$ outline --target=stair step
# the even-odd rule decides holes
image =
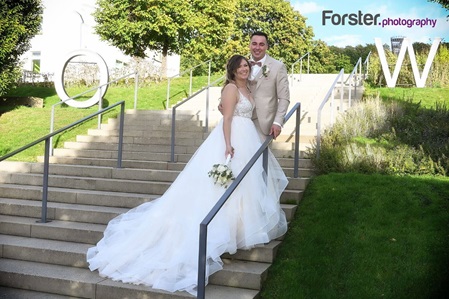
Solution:
[[[161,196],[159,195],[154,195],[119,192],[114,192],[91,190],[87,190],[68,188],[62,188],[50,187],[48,190],[48,202],[57,202],[90,205],[101,205],[107,203],[107,205],[113,207],[128,208],[128,209]],[[26,199],[40,201],[42,200],[42,186],[36,186],[12,184],[0,184],[0,193],[3,197],[7,197],[19,199]]]
[[[151,288],[147,286],[121,283],[100,277],[96,271],[92,272],[87,269],[25,261],[7,259],[1,258],[0,263],[0,285],[12,288],[19,288],[27,290],[39,291],[83,298],[151,298],[152,295],[162,299],[185,298],[193,298],[195,297],[185,292],[178,292],[172,293]],[[259,289],[251,289],[230,287],[221,285],[214,285],[211,280],[209,285],[206,288],[206,298],[216,299],[227,298],[256,298]],[[226,275],[216,276],[213,280],[225,282],[231,285],[236,284],[228,277],[232,277],[232,273],[243,273],[244,269],[250,267],[247,265],[228,266],[226,264],[224,269],[217,273],[224,272],[233,272]],[[252,273],[247,273],[246,281],[257,287],[258,273],[265,275],[262,271],[263,267],[253,265]]]
[[[83,268],[87,268],[86,251],[95,244],[90,244],[70,242],[62,240],[56,240],[1,234],[0,237],[2,248],[2,257],[4,258],[37,262]],[[224,253],[222,258],[230,260],[250,261],[254,262],[267,263],[273,262],[279,246],[281,242],[276,239],[267,244],[261,244],[249,250],[239,250],[234,254]]]
[[[127,193],[122,191],[115,192],[110,191],[86,190],[71,188],[48,187],[48,201],[83,204],[88,205],[100,205],[106,202],[110,206],[127,208],[131,208],[138,205],[153,199],[160,197],[160,194],[140,194],[132,192]],[[0,194],[5,197],[21,199],[42,200],[42,185],[0,184]],[[303,190],[286,190],[281,196],[281,203],[298,204],[301,199],[303,194]]]
[[[1,243],[3,247],[2,252],[2,257],[8,259],[20,260],[34,262],[53,264],[81,268],[89,268],[86,259],[86,251],[93,245],[55,240],[50,240],[35,238],[6,235],[0,235]]]
[[[263,282],[266,278],[268,269],[270,264],[266,263],[262,263],[245,261],[234,261],[223,259],[223,270],[217,272],[209,277],[209,282],[212,284],[223,285],[235,287],[243,287],[256,290],[260,290]]]
[[[78,298],[80,297],[67,296],[42,292],[31,291],[22,289],[10,288],[4,287],[0,287],[0,298],[5,299],[73,299]]]
[[[166,136],[162,137],[130,137],[124,136],[123,143],[125,144],[130,143],[144,145],[171,145],[171,137]],[[76,142],[106,143],[117,144],[119,140],[118,136],[100,136],[80,135],[76,135]],[[204,140],[201,134],[195,138],[175,137],[175,144],[179,146],[183,145],[186,146],[199,146]]]
[[[117,158],[100,158],[78,157],[50,156],[50,163],[55,164],[64,164],[87,165],[95,166],[116,167],[117,165]],[[122,167],[125,168],[157,169],[168,170],[182,170],[187,162],[168,162],[168,160],[164,161],[148,160],[132,160],[122,159]],[[299,177],[310,176],[306,174],[313,173],[313,167],[309,159],[299,159],[299,170],[308,171],[303,175]],[[293,159],[289,158],[278,158],[277,160],[282,168],[286,171],[293,170]],[[43,162],[43,156],[38,156],[38,162]],[[6,164],[6,161],[1,162]],[[292,174],[287,176],[293,176]]]
[[[106,200],[100,205],[93,205],[71,204],[55,202],[51,202],[47,203],[47,215],[48,219],[55,220],[100,224],[106,224],[113,218],[128,211],[128,208],[111,207]],[[41,219],[41,213],[42,205],[40,201],[9,198],[0,197],[0,207],[4,215],[27,217]],[[292,219],[297,207],[295,204],[281,204],[281,207],[286,215],[288,222]]]
[[[68,174],[49,174],[48,183],[50,187],[68,188],[122,192],[150,194],[163,194],[175,179],[179,173],[175,171],[158,171],[144,170],[132,172],[132,170],[111,168],[97,169],[89,167],[96,174],[85,172],[79,175],[74,173],[77,170],[82,172],[87,170],[79,166],[74,166],[71,170],[68,165],[64,170],[68,170]],[[13,177],[11,173],[0,171],[0,183],[7,184],[38,185],[42,185],[43,178],[41,173],[14,173]],[[311,178],[288,178],[289,182],[286,189],[297,189],[304,190]]]
[[[192,106],[190,111],[177,110],[176,121],[175,162],[171,162],[171,110],[154,111],[126,110],[122,167],[117,169],[118,131],[118,119],[110,119],[98,129],[89,129],[86,135],[78,135],[75,141],[66,141],[63,148],[54,149],[54,155],[50,158],[47,214],[48,222],[41,223],[43,163],[12,162],[4,161],[0,164],[0,275],[0,294],[11,294],[12,298],[47,298],[52,299],[75,298],[168,298],[195,298],[186,292],[171,293],[150,288],[142,285],[125,284],[100,277],[97,271],[89,272],[85,258],[86,251],[100,240],[109,220],[132,208],[161,196],[176,178],[211,131],[204,128],[205,116],[200,110]],[[258,298],[260,290],[283,238],[283,236],[266,244],[261,244],[250,250],[239,250],[234,254],[223,254],[223,269],[209,277],[209,284],[206,288],[206,298],[219,299],[231,298],[240,299]],[[269,146],[289,179],[289,184],[281,196],[281,206],[289,222],[293,218],[306,187],[313,175],[313,166],[306,156],[306,141],[310,141],[310,137],[300,139],[299,178],[293,178],[294,136],[289,128]],[[210,128],[222,117],[214,110],[209,120]],[[44,157],[38,157],[38,161],[42,162]]]
[[[34,218],[0,215],[0,221],[1,225],[0,230],[0,234],[37,238],[42,239],[55,240],[88,244],[95,244],[102,238],[106,225],[63,221],[55,220],[45,223],[40,222]]]

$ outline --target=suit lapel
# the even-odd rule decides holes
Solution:
[[[258,73],[255,79],[257,83],[257,84],[255,89],[259,88],[260,84],[264,81],[263,78],[263,70],[261,69]],[[271,69],[271,57],[267,54],[266,54],[267,56],[265,60],[264,66],[265,65],[269,68],[267,69]]]

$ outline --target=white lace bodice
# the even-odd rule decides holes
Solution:
[[[235,107],[234,114],[232,115],[236,116],[239,116],[247,118],[252,118],[253,111],[254,107],[251,101],[246,97],[239,91],[239,96],[240,94],[239,100]]]

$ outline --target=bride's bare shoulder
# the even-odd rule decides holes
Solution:
[[[221,94],[222,101],[224,100],[233,99],[235,102],[238,98],[238,88],[234,83],[230,83],[225,86],[224,87]]]
[[[231,90],[236,92],[238,89],[237,85],[236,84],[231,82],[224,86],[223,90],[226,90],[231,91]]]

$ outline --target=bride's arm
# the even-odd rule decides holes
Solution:
[[[232,148],[231,141],[231,125],[234,111],[236,104],[238,100],[238,90],[236,85],[232,84],[227,84],[223,89],[221,96],[221,101],[223,109],[223,131],[226,145],[225,156],[226,158],[230,154],[232,158],[234,154],[234,149]]]

